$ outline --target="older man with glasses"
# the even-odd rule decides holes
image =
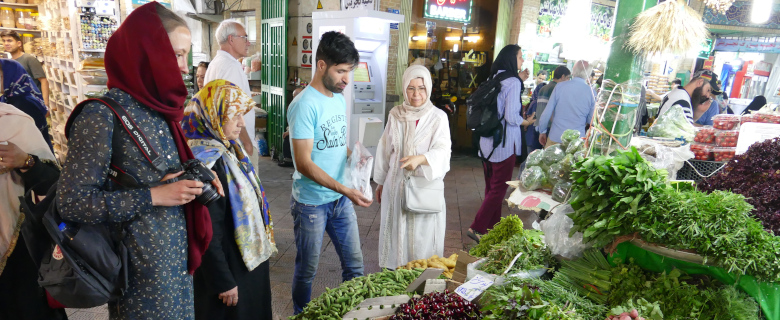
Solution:
[[[209,65],[205,75],[204,84],[205,85],[214,80],[226,80],[234,84],[248,94],[250,94],[250,89],[247,75],[243,72],[243,67],[239,59],[246,57],[248,54],[250,44],[246,30],[243,24],[236,20],[232,19],[228,19],[221,22],[217,28],[215,34],[216,41],[221,46],[216,55]],[[244,115],[245,126],[241,131],[239,139],[245,150],[254,158],[255,152],[254,144],[255,142],[254,134],[255,114],[254,110],[251,110]]]

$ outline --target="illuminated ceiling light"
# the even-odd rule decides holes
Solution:
[[[562,19],[560,27],[563,46],[562,56],[570,60],[592,60],[596,54],[595,50],[584,48],[592,48],[594,44],[590,40],[589,32],[588,28],[581,27],[586,26],[590,24],[591,14],[591,0],[569,0],[566,13]]]
[[[450,41],[460,41],[461,39],[461,37],[455,36],[451,36],[449,37],[445,37],[445,40]]]
[[[772,0],[752,0],[752,5],[751,22],[758,24],[762,24],[768,21],[772,12]]]
[[[416,41],[423,40],[427,40],[427,36],[414,36],[413,35],[412,40]]]
[[[467,36],[469,37],[464,37],[464,40],[466,40],[470,42],[476,42],[480,40],[482,38],[479,36]]]

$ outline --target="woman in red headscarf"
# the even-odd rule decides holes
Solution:
[[[108,223],[114,233],[123,235],[123,241],[129,252],[129,285],[122,299],[109,303],[110,319],[194,319],[192,279],[190,275],[197,267],[212,235],[210,218],[203,205],[193,199],[201,193],[202,183],[190,179],[154,187],[127,188],[108,178],[108,168],[112,161],[143,186],[180,175],[165,173],[178,171],[183,162],[193,158],[180,127],[187,90],[181,75],[187,71],[187,57],[191,44],[191,34],[182,18],[154,1],[134,10],[109,40],[105,56],[109,93],[105,96],[122,105],[138,127],[146,136],[151,146],[162,159],[161,169],[152,165],[125,131],[114,130],[115,117],[111,110],[98,102],[90,102],[71,122],[67,157],[58,186],[58,202],[63,220],[86,224]]]

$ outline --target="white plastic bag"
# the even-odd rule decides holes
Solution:
[[[469,281],[477,275],[479,275],[494,282],[494,285],[500,285],[504,283],[507,277],[514,277],[523,279],[534,278],[538,278],[542,276],[547,272],[547,268],[536,269],[534,270],[520,271],[516,273],[504,275],[497,275],[488,273],[477,269],[481,264],[487,261],[487,258],[482,258],[478,260],[467,265],[467,272],[466,281]],[[511,264],[509,267],[511,268]]]
[[[370,183],[373,167],[374,157],[358,140],[355,144],[351,154],[347,162],[347,180],[351,187],[360,191],[369,201],[373,201],[373,191]]]
[[[551,251],[553,255],[559,255],[567,259],[573,259],[581,257],[583,252],[593,246],[583,243],[583,234],[580,232],[576,233],[573,237],[569,237],[569,233],[573,225],[573,220],[567,216],[574,211],[570,205],[566,204],[557,206],[553,208],[552,213],[548,218],[541,222],[541,229],[545,235],[544,239],[547,246]]]

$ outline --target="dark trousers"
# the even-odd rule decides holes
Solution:
[[[487,230],[493,228],[494,225],[500,221],[503,202],[508,186],[506,182],[511,180],[514,166],[516,159],[516,155],[512,155],[503,161],[496,163],[482,161],[485,179],[485,196],[481,206],[471,226],[471,229],[481,234],[487,233]]]

